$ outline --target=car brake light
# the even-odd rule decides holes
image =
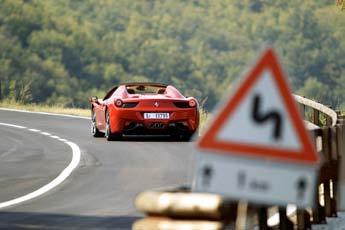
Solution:
[[[123,103],[122,100],[118,99],[115,101],[115,105],[118,107],[122,107]]]
[[[178,108],[190,108],[188,101],[180,101],[176,102],[173,102],[174,105]]]
[[[195,107],[196,105],[196,101],[192,99],[192,100],[189,101],[189,106],[191,107]]]

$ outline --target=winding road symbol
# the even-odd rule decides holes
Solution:
[[[283,120],[281,115],[278,111],[274,110],[270,111],[266,113],[262,113],[262,111],[260,111],[260,109],[262,102],[262,98],[259,94],[255,94],[254,99],[252,110],[252,119],[259,125],[264,125],[268,122],[272,122],[274,125],[274,129],[272,134],[272,138],[276,140],[277,140],[281,139],[282,135],[282,124]]]

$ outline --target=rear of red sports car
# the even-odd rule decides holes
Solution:
[[[108,126],[108,132],[112,135],[162,135],[169,135],[181,139],[188,140],[195,133],[198,128],[199,122],[199,113],[197,100],[191,97],[185,98],[175,87],[160,84],[148,83],[134,83],[130,84],[120,85],[109,98],[106,102],[106,112],[109,118],[105,120]]]

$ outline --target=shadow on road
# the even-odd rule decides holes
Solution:
[[[125,141],[144,142],[179,142],[179,140],[174,139],[169,136],[155,136],[145,135],[147,136],[139,135],[132,135],[128,136],[129,135],[122,137],[121,141]]]
[[[140,217],[124,216],[107,216],[103,217],[70,215],[58,214],[35,213],[13,212],[0,212],[0,229],[13,230],[30,230],[34,229],[45,230],[70,230],[74,229],[93,230],[98,230],[131,229],[132,223]]]
[[[124,135],[121,140],[121,141],[125,141],[132,142],[130,141],[137,142],[182,142],[180,143],[187,142],[194,142],[195,140],[195,138],[193,138],[187,141],[171,137],[167,135],[166,136],[162,135]]]

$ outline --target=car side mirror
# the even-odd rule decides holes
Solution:
[[[99,104],[98,99],[98,97],[96,96],[92,96],[89,98],[89,102],[91,103],[95,103]]]

